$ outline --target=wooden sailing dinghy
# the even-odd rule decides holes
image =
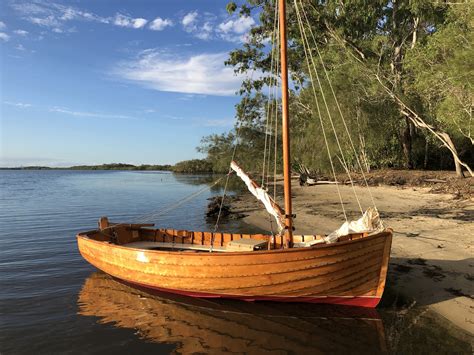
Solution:
[[[278,235],[222,233],[150,228],[154,225],[116,223],[112,224],[105,217],[100,220],[98,229],[77,234],[77,239],[80,252],[84,258],[97,268],[117,278],[141,287],[196,297],[230,298],[250,301],[267,300],[286,302],[312,302],[374,307],[379,303],[384,289],[392,238],[392,230],[382,228],[376,210],[367,211],[359,221],[344,224],[339,230],[327,236],[323,235],[298,236],[293,234],[293,219],[291,199],[291,184],[288,105],[288,77],[286,48],[285,1],[279,0],[281,77],[282,85],[282,132],[284,171],[284,210],[259,186],[246,175],[234,161],[230,166],[245,182],[252,193],[262,202],[269,213],[273,215],[281,228]]]

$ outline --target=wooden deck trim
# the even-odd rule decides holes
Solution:
[[[392,233],[386,230],[377,234],[372,235],[362,238],[340,242],[328,244],[318,244],[311,247],[291,248],[281,249],[263,250],[259,250],[248,252],[245,251],[241,252],[233,252],[232,255],[248,255],[265,254],[286,253],[290,253],[299,252],[303,250],[332,248],[336,245],[341,246],[348,244],[352,244],[354,245],[368,241],[372,239],[376,239]],[[88,242],[97,243],[102,245],[106,242],[102,241],[98,241],[88,237],[87,234],[100,232],[97,230],[77,234],[77,238],[86,239]],[[147,252],[165,255],[171,253],[178,255],[185,253],[187,256],[191,257],[194,255],[198,257],[202,255],[195,254],[191,254],[183,252],[175,251],[169,251],[147,250]],[[117,248],[121,248],[130,249],[122,245],[110,244],[111,247]],[[230,254],[217,253],[212,255],[216,257],[221,257]],[[205,233],[203,232],[194,232],[197,233]]]

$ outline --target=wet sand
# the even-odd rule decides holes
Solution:
[[[411,300],[420,306],[426,306],[466,332],[474,336],[474,200],[455,200],[451,194],[430,194],[427,188],[401,188],[385,186],[371,187],[372,194],[386,226],[393,229],[394,233],[387,287],[398,297]],[[295,220],[296,234],[305,234],[328,233],[338,228],[345,221],[335,185],[320,185],[309,187],[300,187],[295,180],[293,186],[293,208],[297,216]],[[271,228],[268,216],[250,194],[245,194],[232,203],[232,211],[245,214],[244,222],[266,230]],[[350,219],[356,219],[361,215],[356,213],[358,207],[351,187],[341,186],[341,192],[346,202],[346,210]],[[355,187],[363,208],[371,206],[371,200],[366,188]]]

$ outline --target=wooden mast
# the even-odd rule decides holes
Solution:
[[[290,128],[289,122],[288,83],[287,49],[286,9],[286,0],[279,0],[280,44],[281,70],[282,88],[282,126],[283,160],[284,186],[285,218],[285,232],[286,246],[292,247],[293,243],[292,203],[291,198],[291,176],[289,130]]]

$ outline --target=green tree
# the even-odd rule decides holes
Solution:
[[[456,15],[448,3],[425,0],[353,0],[344,2],[333,0],[318,2],[305,0],[287,2],[290,74],[293,82],[291,93],[292,152],[294,158],[316,170],[328,171],[330,158],[342,169],[342,164],[338,163],[342,156],[348,156],[344,168],[357,169],[356,159],[362,158],[367,168],[388,166],[425,167],[428,143],[438,139],[449,149],[458,169],[462,164],[470,171],[468,164],[461,162],[456,146],[469,149],[472,97],[471,87],[466,87],[466,83],[473,82],[468,73],[459,79],[455,71],[472,72],[471,48],[466,43],[472,43],[472,14],[462,10],[463,2],[458,6],[460,13]],[[243,82],[240,92],[242,98],[237,107],[238,127],[242,127],[242,135],[238,141],[247,156],[251,156],[248,168],[260,169],[257,156],[262,155],[265,139],[266,107],[275,103],[264,93],[274,78],[271,44],[279,41],[275,31],[275,0],[248,0],[239,6],[232,2],[227,7],[228,12],[260,18],[259,24],[251,30],[248,41],[230,53],[227,65],[232,65],[237,73],[249,73],[249,78]],[[200,149],[221,165],[219,147],[225,148],[229,156],[229,137],[206,137]],[[331,153],[329,157],[324,148],[323,131],[318,117],[327,128],[332,120],[336,130],[344,132],[345,125],[339,118],[339,111],[347,119],[348,133],[337,142],[334,135],[327,134]],[[434,74],[454,78],[444,92],[438,91],[434,95],[431,81]],[[314,69],[305,56],[305,49],[297,17],[303,18],[303,29],[309,33],[309,55],[316,59]],[[441,60],[439,54],[452,36],[458,36],[455,55],[449,50]],[[311,80],[317,72],[324,78],[325,69],[332,86],[325,80],[313,92]],[[323,91],[329,108],[317,110],[322,105]],[[354,152],[348,141],[354,141],[360,153]],[[437,145],[432,144],[432,150],[439,154],[444,154]],[[437,162],[432,160],[433,167],[443,167]],[[338,101],[330,95],[333,89]],[[295,2],[301,8],[296,13]],[[423,69],[428,64],[431,70]]]
[[[453,153],[457,174],[461,175],[461,163],[454,155],[459,153],[457,147],[462,151],[471,152],[474,144],[472,114],[474,95],[473,85],[474,81],[474,54],[472,48],[474,41],[474,8],[466,3],[450,8],[445,23],[421,45],[409,53],[407,57],[407,67],[411,75],[410,93],[419,98],[420,103],[433,125],[440,128],[446,135],[448,147]]]

